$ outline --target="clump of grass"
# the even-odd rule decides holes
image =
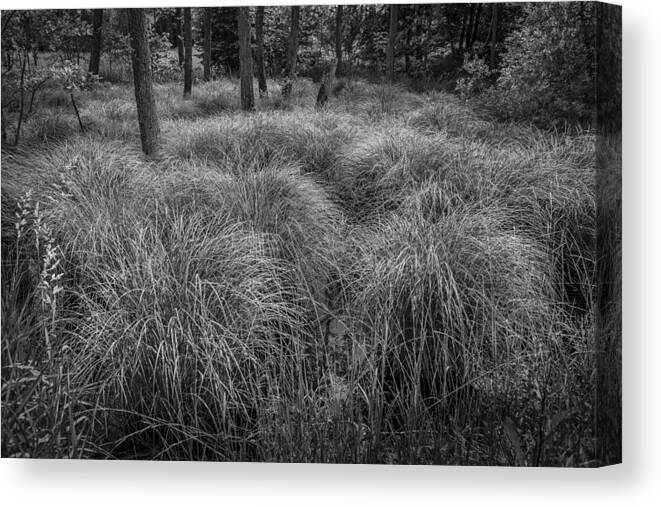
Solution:
[[[40,143],[58,141],[66,138],[74,134],[80,130],[76,119],[73,114],[69,114],[59,109],[41,111],[27,119],[23,136],[23,142],[30,143]]]
[[[400,190],[416,184],[433,176],[440,177],[452,161],[452,156],[448,156],[443,149],[445,140],[425,137],[410,129],[403,128],[389,131],[372,132],[345,146],[340,152],[333,176],[339,189],[339,195],[354,215],[363,218],[373,212],[391,208],[398,201]]]
[[[340,107],[353,115],[357,115],[367,121],[374,122],[388,121],[409,111],[418,108],[423,102],[420,96],[409,92],[400,84],[373,84],[358,80],[348,84],[338,101]]]
[[[529,348],[546,324],[553,295],[547,257],[543,249],[533,242],[504,231],[497,210],[477,212],[464,209],[447,214],[432,222],[415,213],[402,217],[392,217],[362,240],[361,254],[357,259],[356,306],[382,358],[381,374],[386,387],[403,412],[440,403],[444,406],[450,396],[470,383],[479,374],[495,366],[514,350]]]
[[[267,162],[274,160],[283,160],[300,164],[302,172],[312,172],[326,176],[334,162],[337,149],[352,135],[352,129],[343,116],[326,113],[304,114],[278,113],[259,113],[212,119],[206,119],[193,122],[172,122],[165,127],[167,140],[164,144],[163,157],[166,164],[171,164],[178,161],[189,161],[221,163],[240,163],[247,158],[252,158]]]
[[[295,353],[303,327],[302,310],[291,287],[282,283],[291,267],[272,255],[273,235],[243,226],[238,220],[228,220],[233,208],[219,210],[215,217],[172,207],[153,213],[160,206],[158,186],[146,185],[146,164],[117,147],[114,157],[104,157],[100,145],[84,147],[73,143],[62,146],[43,163],[45,169],[60,169],[60,177],[54,177],[52,198],[45,215],[65,249],[66,289],[70,299],[68,323],[60,332],[57,345],[68,349],[72,363],[68,378],[73,386],[102,386],[89,393],[87,389],[82,403],[95,409],[81,412],[96,423],[92,452],[110,456],[136,456],[145,451],[158,458],[227,459],[239,451],[249,455],[249,440],[268,374],[286,370],[280,356]],[[278,226],[291,230],[294,226],[291,220]]]
[[[224,81],[218,82],[212,82],[206,83],[202,83],[195,87],[195,91],[193,95],[193,100],[203,115],[216,115],[232,111],[238,111],[240,107],[238,83]]]
[[[407,118],[407,123],[415,128],[428,133],[444,132],[451,136],[456,137],[479,138],[486,135],[495,130],[489,123],[477,117],[474,111],[460,102],[459,98],[447,93],[436,92],[428,95],[426,102],[421,107],[410,112]]]
[[[109,225],[98,225],[86,250],[96,258],[83,266],[77,294],[90,320],[81,319],[77,342],[81,354],[76,379],[82,383],[101,382],[103,386],[98,398],[106,422],[103,452],[118,457],[146,452],[150,458],[226,459],[239,453],[248,458],[254,451],[250,435],[254,431],[256,407],[260,405],[270,375],[277,375],[279,356],[294,354],[298,340],[291,333],[302,320],[295,306],[287,302],[286,289],[279,284],[282,268],[263,253],[267,246],[262,236],[247,233],[233,224],[174,213],[158,224],[130,215]]]
[[[193,122],[185,121],[173,121],[164,125],[164,139],[162,154],[165,164],[175,164],[182,161],[194,161],[203,163],[230,160],[240,160],[252,153],[262,153],[256,126],[256,118],[249,116],[234,116],[220,119],[204,119]],[[268,153],[263,155],[268,158]]]
[[[243,226],[246,230],[272,238],[270,253],[273,257],[289,262],[295,275],[294,283],[302,297],[311,297],[316,301],[324,301],[336,262],[333,253],[340,241],[340,233],[342,226],[342,215],[328,197],[325,191],[309,177],[302,175],[299,167],[290,163],[276,160],[266,164],[251,158],[239,162],[219,164],[211,168],[202,166],[192,173],[190,169],[167,178],[165,182],[165,202],[173,207],[203,210],[206,214],[226,217]]]

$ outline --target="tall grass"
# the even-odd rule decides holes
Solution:
[[[336,462],[590,465],[591,372],[595,197],[592,189],[594,144],[589,134],[544,133],[523,125],[503,125],[483,119],[445,94],[420,96],[395,88],[353,82],[321,111],[314,109],[315,86],[301,79],[287,103],[278,98],[276,85],[252,114],[237,111],[235,82],[217,81],[198,86],[186,102],[174,84],[156,85],[163,136],[162,148],[152,160],[140,154],[132,96],[126,86],[108,85],[81,95],[81,115],[90,128],[84,135],[45,123],[27,125],[29,144],[2,152],[2,350],[3,456],[84,457]],[[42,114],[57,115],[55,104]]]

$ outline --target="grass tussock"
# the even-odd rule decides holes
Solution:
[[[424,397],[444,401],[457,390],[468,385],[477,372],[483,371],[517,348],[530,345],[529,341],[548,325],[549,305],[554,298],[546,253],[531,241],[503,232],[496,213],[468,212],[447,213],[434,222],[419,214],[391,218],[364,240],[359,258],[356,302],[367,328],[387,356],[384,376],[398,385],[392,387],[408,403],[411,396],[416,397],[414,405],[421,405]]]

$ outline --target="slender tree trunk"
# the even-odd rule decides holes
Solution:
[[[99,70],[102,42],[103,11],[103,9],[95,9],[93,12],[93,22],[92,45],[89,64],[89,72],[93,74],[99,74]]]
[[[470,40],[473,28],[474,19],[475,11],[475,5],[470,3],[467,28],[465,32],[465,40],[463,41],[463,45],[464,49],[468,49],[470,45]]]
[[[126,9],[132,49],[132,62],[136,102],[142,147],[145,154],[150,155],[154,153],[157,147],[159,130],[155,104],[152,89],[151,61],[148,37],[146,27],[146,22],[143,9]]]
[[[238,7],[238,27],[239,49],[240,72],[241,90],[241,105],[243,110],[248,111],[254,110],[253,74],[252,63],[251,38],[250,16],[249,7]]]
[[[479,26],[479,22],[481,14],[482,8],[482,4],[478,3],[476,9],[475,18],[473,24],[472,35],[471,33],[469,48],[473,49],[472,48],[477,38]]]
[[[466,30],[467,17],[468,11],[467,12],[465,8],[464,11],[462,18],[462,21],[461,30],[460,34],[458,48],[460,52],[463,48],[463,43]]]
[[[184,50],[183,34],[182,23],[182,8],[176,8],[175,13],[175,22],[176,44],[178,52],[178,57],[179,65],[181,68],[184,64],[185,57]]]
[[[75,101],[73,92],[70,92],[70,96],[71,102],[75,112],[79,125],[79,126],[81,133],[84,132],[84,126],[81,119],[77,105]]]
[[[22,68],[20,82],[20,105],[19,116],[18,120],[15,134],[14,145],[18,144],[20,138],[20,134],[24,113],[25,92],[24,81],[25,80],[26,64],[28,60],[28,52],[26,48],[24,57],[22,63]]]
[[[335,32],[335,38],[336,68],[336,77],[338,78],[343,75],[342,60],[342,34],[343,12],[343,5],[338,5],[336,9]]]
[[[291,14],[290,33],[288,42],[287,61],[287,66],[285,70],[285,82],[282,91],[283,97],[287,98],[290,96],[293,84],[296,74],[296,68],[299,37],[299,28],[300,6],[291,6]]]
[[[492,6],[491,37],[490,46],[490,67],[492,70],[496,69],[496,48],[497,38],[498,22],[499,6],[497,3],[493,3]]]
[[[204,76],[204,81],[209,81],[211,78],[211,44],[212,46],[211,37],[211,26],[212,8],[206,7],[208,8],[204,8],[204,43],[203,54]]]
[[[77,32],[75,37],[76,57],[76,64],[80,66],[80,32]],[[78,23],[79,27],[82,23],[81,16],[81,12],[79,9],[78,14]]]
[[[395,43],[397,35],[398,9],[398,4],[390,4],[390,13],[389,36],[386,55],[386,73],[388,82],[393,83],[394,79],[394,55]]]
[[[265,72],[264,55],[264,37],[263,33],[264,15],[264,7],[262,6],[256,8],[256,17],[255,21],[256,35],[256,41],[255,60],[256,60],[259,94],[260,98],[268,97],[268,90]]]
[[[183,94],[184,98],[190,98],[192,87],[192,37],[191,14],[191,8],[183,8],[184,24],[184,90]]]

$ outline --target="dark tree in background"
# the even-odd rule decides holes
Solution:
[[[255,23],[256,37],[255,60],[257,68],[257,73],[259,92],[260,98],[268,96],[268,91],[266,79],[264,57],[264,34],[263,30],[264,26],[264,6],[258,7],[256,9],[256,16]]]
[[[204,27],[203,44],[204,42],[203,55],[204,80],[208,82],[211,78],[211,47],[212,43],[211,38],[212,34],[211,27],[212,8],[204,8]]]
[[[292,80],[295,79],[299,39],[299,28],[300,6],[291,6],[290,31],[288,40],[287,63],[285,69],[285,84],[283,85],[282,92],[283,97],[288,98],[291,92],[292,86]]]
[[[482,4],[478,3],[475,9],[475,14],[469,42],[468,47],[471,50],[477,38],[478,31],[480,18],[482,9]]]
[[[103,11],[103,9],[96,9],[93,11],[92,38],[92,45],[90,53],[89,68],[89,72],[95,74],[99,74],[99,70],[102,42]]]
[[[251,36],[250,23],[250,15],[248,7],[240,7],[238,10],[238,26],[240,61],[241,95],[241,105],[243,110],[249,111],[254,109],[253,75],[252,66]]]
[[[387,79],[391,84],[394,80],[394,50],[397,34],[398,10],[399,6],[396,4],[390,4],[390,18],[388,44],[386,55],[386,71]]]
[[[226,75],[239,73],[239,57],[238,34],[237,24],[238,14],[236,7],[216,7],[210,8],[211,22],[211,66],[218,75]],[[202,26],[199,31],[203,31]]]
[[[190,98],[192,87],[192,31],[191,12],[191,8],[184,8],[183,12],[184,18],[184,93],[183,91],[184,98]]]
[[[145,154],[150,155],[154,153],[157,147],[159,129],[152,87],[151,58],[144,9],[126,9],[126,14],[130,36],[132,52],[132,63],[136,101],[142,148]]]
[[[182,23],[182,8],[175,8],[175,21],[174,26],[176,45],[178,53],[179,67],[183,66],[185,57],[184,52],[183,34]]]
[[[335,26],[335,40],[336,70],[336,77],[340,78],[343,74],[342,63],[342,27],[343,9],[343,5],[338,5],[336,9]]]
[[[498,17],[500,5],[495,2],[492,6],[492,14],[490,32],[490,69],[496,69],[496,51],[498,24]]]

